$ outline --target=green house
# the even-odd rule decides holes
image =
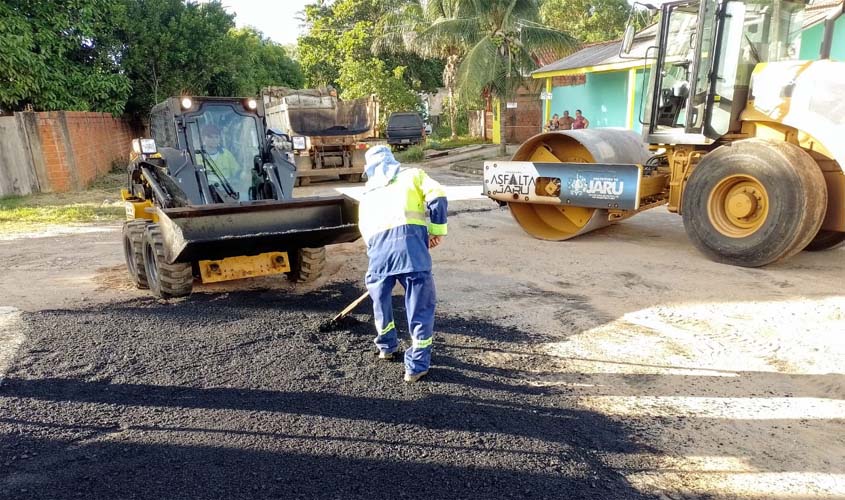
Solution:
[[[653,25],[637,34],[631,52],[623,58],[619,56],[621,44],[619,40],[589,45],[566,57],[532,72],[532,78],[545,80],[543,123],[548,123],[553,114],[561,115],[565,109],[573,116],[576,109],[580,109],[589,121],[591,128],[606,127],[621,127],[640,131],[644,100],[643,89],[647,88],[649,72],[646,56],[654,57],[656,51],[649,48],[656,46],[657,25]],[[817,59],[823,31],[823,23],[827,16],[842,9],[842,0],[834,1],[815,1],[806,8],[802,37],[796,59],[807,60]],[[845,16],[837,20],[831,58],[837,60],[845,60]]]

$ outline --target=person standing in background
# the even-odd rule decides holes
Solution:
[[[559,120],[561,130],[568,130],[572,129],[573,119],[569,114],[568,110],[563,111],[563,117]]]
[[[572,129],[584,129],[588,128],[589,124],[589,120],[588,120],[582,115],[582,111],[580,110],[576,110],[576,114],[575,118],[572,123]]]

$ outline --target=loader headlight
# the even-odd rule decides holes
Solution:
[[[293,148],[297,150],[303,150],[307,149],[306,142],[306,138],[303,136],[295,136],[293,137],[292,138]]]
[[[132,139],[132,148],[134,153],[141,154],[155,154],[157,151],[157,147],[154,139],[148,138],[142,138],[138,139]]]
[[[246,108],[252,111],[256,110],[257,106],[257,103],[255,99],[249,99],[245,101],[245,104]]]
[[[186,110],[191,108],[192,106],[192,102],[191,98],[187,97],[183,97],[181,100],[181,106],[183,110]]]

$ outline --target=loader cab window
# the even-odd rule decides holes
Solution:
[[[187,119],[187,132],[195,163],[206,167],[209,178],[209,184],[213,186],[224,201],[245,201],[250,199],[250,188],[254,187],[253,168],[255,155],[260,155],[259,124],[255,116],[236,112],[232,105],[226,104],[205,103],[197,113]]]
[[[210,139],[214,141],[214,148],[223,148],[231,152],[241,164],[247,168],[252,168],[254,155],[260,154],[258,122],[254,116],[237,113],[230,104],[205,104],[196,117],[197,127],[191,127],[188,132],[195,136],[193,141],[196,148],[201,142],[207,147],[211,145],[205,143]]]

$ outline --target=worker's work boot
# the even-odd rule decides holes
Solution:
[[[387,360],[389,361],[394,359],[398,351],[398,347],[395,351],[385,352],[379,351],[378,355],[378,359],[383,360]]]
[[[413,374],[405,373],[404,377],[404,381],[407,383],[415,383],[428,374],[429,370],[425,370],[425,371],[415,374]]]

